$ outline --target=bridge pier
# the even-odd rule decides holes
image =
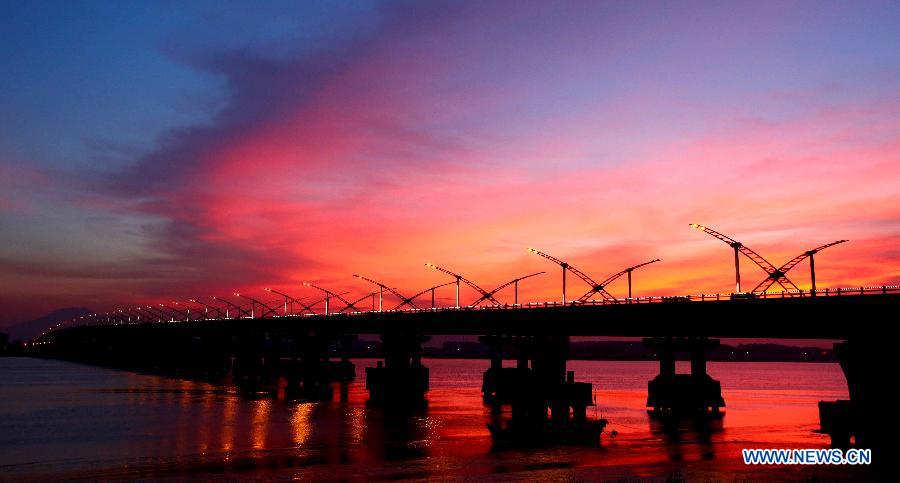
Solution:
[[[490,348],[491,366],[484,372],[482,389],[484,401],[489,404],[495,417],[489,428],[496,443],[503,444],[537,443],[542,441],[573,442],[597,444],[606,421],[587,421],[587,407],[594,405],[591,383],[578,383],[574,381],[574,372],[566,370],[569,337],[565,336],[532,337],[526,336],[485,335],[479,340]],[[515,368],[503,368],[502,363],[505,348],[511,348],[516,356],[517,363]],[[503,420],[503,409],[506,405],[511,409],[511,419]]]
[[[703,337],[655,337],[643,339],[644,345],[657,353],[660,363],[660,374],[648,383],[648,397],[647,404],[656,414],[719,414],[720,408],[725,406],[719,381],[712,379],[706,372],[707,353],[719,344],[720,340]],[[689,353],[691,364],[691,374],[677,374],[675,367],[676,353]]]
[[[319,400],[329,400],[333,398],[333,390],[331,383],[336,381],[345,382],[355,378],[355,367],[349,360],[351,343],[355,336],[343,335],[335,340],[335,336],[328,334],[308,334],[292,340],[291,357],[286,363],[284,373],[287,383],[285,390],[286,397]],[[336,344],[339,361],[332,361],[332,349]]]
[[[228,355],[226,342],[217,337],[196,335],[190,339],[186,356],[180,359],[176,374],[183,375],[193,378],[198,378],[209,381],[217,381],[227,374],[231,364],[231,359]]]
[[[425,394],[429,388],[429,369],[422,364],[423,343],[428,341],[431,337],[418,334],[381,334],[384,361],[379,361],[376,367],[366,367],[366,388],[370,394],[370,401],[377,402],[388,402],[404,404],[416,404],[424,402]]]
[[[232,337],[233,351],[234,355],[231,367],[232,382],[236,387],[245,392],[252,393],[259,393],[264,392],[273,393],[277,391],[277,383],[279,367],[279,361],[278,352],[272,339],[265,334],[240,338]]]
[[[528,385],[527,379],[532,375],[529,367],[530,353],[533,348],[533,337],[488,335],[479,337],[479,341],[488,346],[490,353],[490,366],[483,374],[482,394],[484,402],[491,404],[496,408],[503,404],[510,404],[513,399],[513,394],[520,388]],[[502,364],[504,353],[504,348],[512,348],[517,360],[516,368],[504,368]]]
[[[831,435],[832,447],[847,448],[851,446],[851,436],[853,445],[858,448],[868,448],[873,450],[873,462],[881,460],[879,450],[884,451],[888,446],[889,438],[893,437],[891,426],[886,420],[891,414],[885,415],[885,410],[889,411],[895,398],[894,394],[896,386],[893,381],[885,380],[887,356],[894,349],[885,337],[868,334],[867,336],[852,338],[844,342],[834,344],[834,351],[847,381],[850,399],[827,402],[819,401],[820,422],[821,432]]]

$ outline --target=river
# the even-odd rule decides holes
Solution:
[[[740,448],[777,447],[824,448],[829,438],[812,431],[818,427],[817,401],[847,398],[846,382],[837,364],[773,363],[709,363],[709,375],[721,381],[727,406],[720,423],[665,426],[651,419],[644,408],[647,381],[659,371],[656,362],[569,361],[578,381],[593,382],[597,406],[588,413],[610,420],[600,448],[564,447],[523,450],[494,450],[485,423],[489,417],[478,392],[487,360],[425,359],[432,376],[427,408],[408,414],[367,406],[363,367],[375,365],[374,360],[355,360],[358,378],[344,388],[344,402],[337,394],[333,402],[294,402],[281,398],[247,397],[226,386],[134,373],[60,361],[25,358],[0,358],[0,479],[151,479],[176,477],[347,480],[391,479],[602,479],[732,479],[865,478],[865,467],[746,467],[740,459]]]

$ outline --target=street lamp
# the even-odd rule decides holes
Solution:
[[[363,312],[355,306],[355,302],[351,302],[341,296],[348,292],[338,293],[332,292],[328,290],[308,282],[304,282],[304,285],[321,291],[326,294],[325,300],[325,315],[329,315],[330,312],[329,307],[329,302],[332,297],[336,298],[347,305],[345,308],[340,311],[342,312],[348,308],[352,308],[357,312]]]
[[[379,287],[378,296],[379,294],[378,312],[383,312],[383,294],[384,290],[388,287],[381,283],[358,274],[354,274],[353,276],[362,280],[367,281]]]
[[[425,266],[432,269],[440,271],[455,277],[455,297],[456,301],[455,308],[460,308],[460,282],[463,278],[461,275],[442,268],[430,263],[425,263]]]
[[[325,316],[329,315],[329,310],[330,298],[336,294],[328,290],[307,282],[302,283],[307,286],[321,291],[325,293]]]
[[[215,311],[215,316],[218,318],[222,317],[223,313],[221,309],[218,307],[204,303],[204,302],[194,299],[189,299],[189,303],[190,302],[200,305],[204,307],[204,313],[208,314],[210,309]]]
[[[284,315],[286,316],[293,312],[293,304],[296,302],[302,306],[306,307],[300,300],[307,298],[308,297],[301,297],[299,300],[286,294],[275,290],[270,288],[265,288],[264,290],[271,293],[282,296],[284,299]],[[288,305],[290,301],[290,310],[289,312]]]
[[[556,263],[561,267],[562,271],[562,304],[565,305],[567,300],[566,291],[566,273],[570,266],[567,262],[557,259],[534,248],[529,247],[527,250],[529,253],[533,253],[548,259]]]
[[[242,294],[235,292],[234,295],[251,301],[251,306],[250,317],[255,319],[255,306],[258,305],[262,308],[268,309],[268,311],[263,311],[261,318],[265,318],[269,313],[274,313],[274,311],[265,304],[258,300]]]
[[[220,301],[226,304],[225,318],[230,318],[229,313],[229,308],[234,308],[237,312],[237,317],[240,318],[243,314],[243,310],[238,306],[229,301],[216,296],[212,296],[213,299]]]

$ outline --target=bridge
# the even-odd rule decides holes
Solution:
[[[900,285],[828,289],[803,292],[802,298],[795,292],[770,292],[758,294],[707,294],[687,296],[663,296],[579,302],[534,302],[521,304],[382,310],[322,313],[278,312],[274,302],[235,306],[231,312],[205,312],[119,311],[84,316],[62,323],[44,333],[33,344],[51,344],[60,330],[81,327],[155,326],[160,330],[206,330],[273,331],[293,333],[333,330],[354,334],[419,333],[426,335],[476,335],[496,332],[535,336],[546,335],[640,337],[650,335],[803,339],[846,339],[872,330],[872,326],[855,322],[861,315],[890,309],[900,302]]]
[[[531,252],[561,267],[562,288],[560,301],[518,303],[518,284],[544,272],[526,274],[488,291],[459,273],[430,263],[425,266],[450,276],[450,281],[407,296],[389,284],[358,274],[354,276],[378,289],[356,299],[308,282],[304,286],[321,294],[318,298],[296,297],[278,289],[266,289],[267,297],[255,298],[236,291],[231,298],[214,297],[161,304],[143,304],[77,318],[45,332],[29,346],[36,354],[187,377],[225,378],[252,391],[270,388],[277,377],[287,378],[289,390],[301,398],[331,397],[331,382],[350,379],[355,373],[349,348],[354,338],[365,333],[381,336],[384,359],[366,370],[366,385],[373,403],[405,404],[423,400],[428,388],[428,370],[422,360],[423,344],[433,335],[476,335],[490,350],[490,365],[485,371],[482,391],[486,402],[498,408],[510,405],[518,427],[543,434],[568,434],[585,426],[585,407],[593,404],[590,384],[575,382],[574,373],[565,371],[569,336],[643,337],[660,361],[660,374],[648,383],[648,407],[656,415],[716,416],[725,404],[719,383],[706,373],[706,354],[722,337],[771,338],[817,338],[843,340],[835,348],[848,382],[850,401],[819,404],[823,431],[830,433],[836,445],[847,446],[852,436],[861,447],[881,447],[888,437],[877,411],[889,398],[889,386],[879,376],[886,368],[888,354],[895,350],[889,337],[878,336],[887,317],[900,307],[900,286],[888,286],[802,290],[786,277],[789,270],[808,258],[811,278],[815,281],[813,256],[824,249],[845,242],[841,240],[807,251],[778,267],[737,241],[701,225],[691,225],[727,243],[735,252],[736,293],[633,297],[632,275],[635,270],[660,262],[656,259],[630,266],[598,282],[569,263],[530,247]],[[765,277],[752,292],[740,292],[740,254],[763,269]],[[455,303],[448,307],[435,306],[435,290],[445,286],[455,287]],[[588,290],[577,298],[567,298],[567,273],[583,281]],[[607,287],[622,276],[628,279],[628,298],[615,298]],[[691,374],[676,374],[674,361],[677,353],[687,353],[691,361]],[[467,306],[460,303],[460,287],[464,284],[476,291],[479,297]],[[501,303],[500,291],[513,292],[513,303]],[[779,292],[764,291],[776,283],[785,289]],[[515,359],[516,367],[504,367],[503,359]]]

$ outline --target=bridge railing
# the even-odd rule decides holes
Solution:
[[[681,296],[656,296],[614,299],[605,299],[563,302],[558,301],[531,302],[516,304],[486,305],[454,307],[441,307],[418,309],[407,308],[381,311],[342,312],[329,315],[327,317],[341,317],[379,313],[411,313],[428,312],[521,310],[562,307],[671,303],[707,302],[720,301],[825,297],[837,297],[900,294],[900,285],[885,285],[881,286],[846,287],[811,290],[798,290],[775,292],[696,294]],[[103,314],[92,314],[56,324],[45,331],[42,336],[59,329],[75,326],[96,325],[128,325],[154,323],[176,323],[248,319],[246,316],[209,317],[204,313],[202,317],[185,320],[155,318],[151,317],[140,320],[125,317],[115,312]],[[300,313],[277,314],[270,319],[281,319],[315,317],[326,317],[320,313]]]

